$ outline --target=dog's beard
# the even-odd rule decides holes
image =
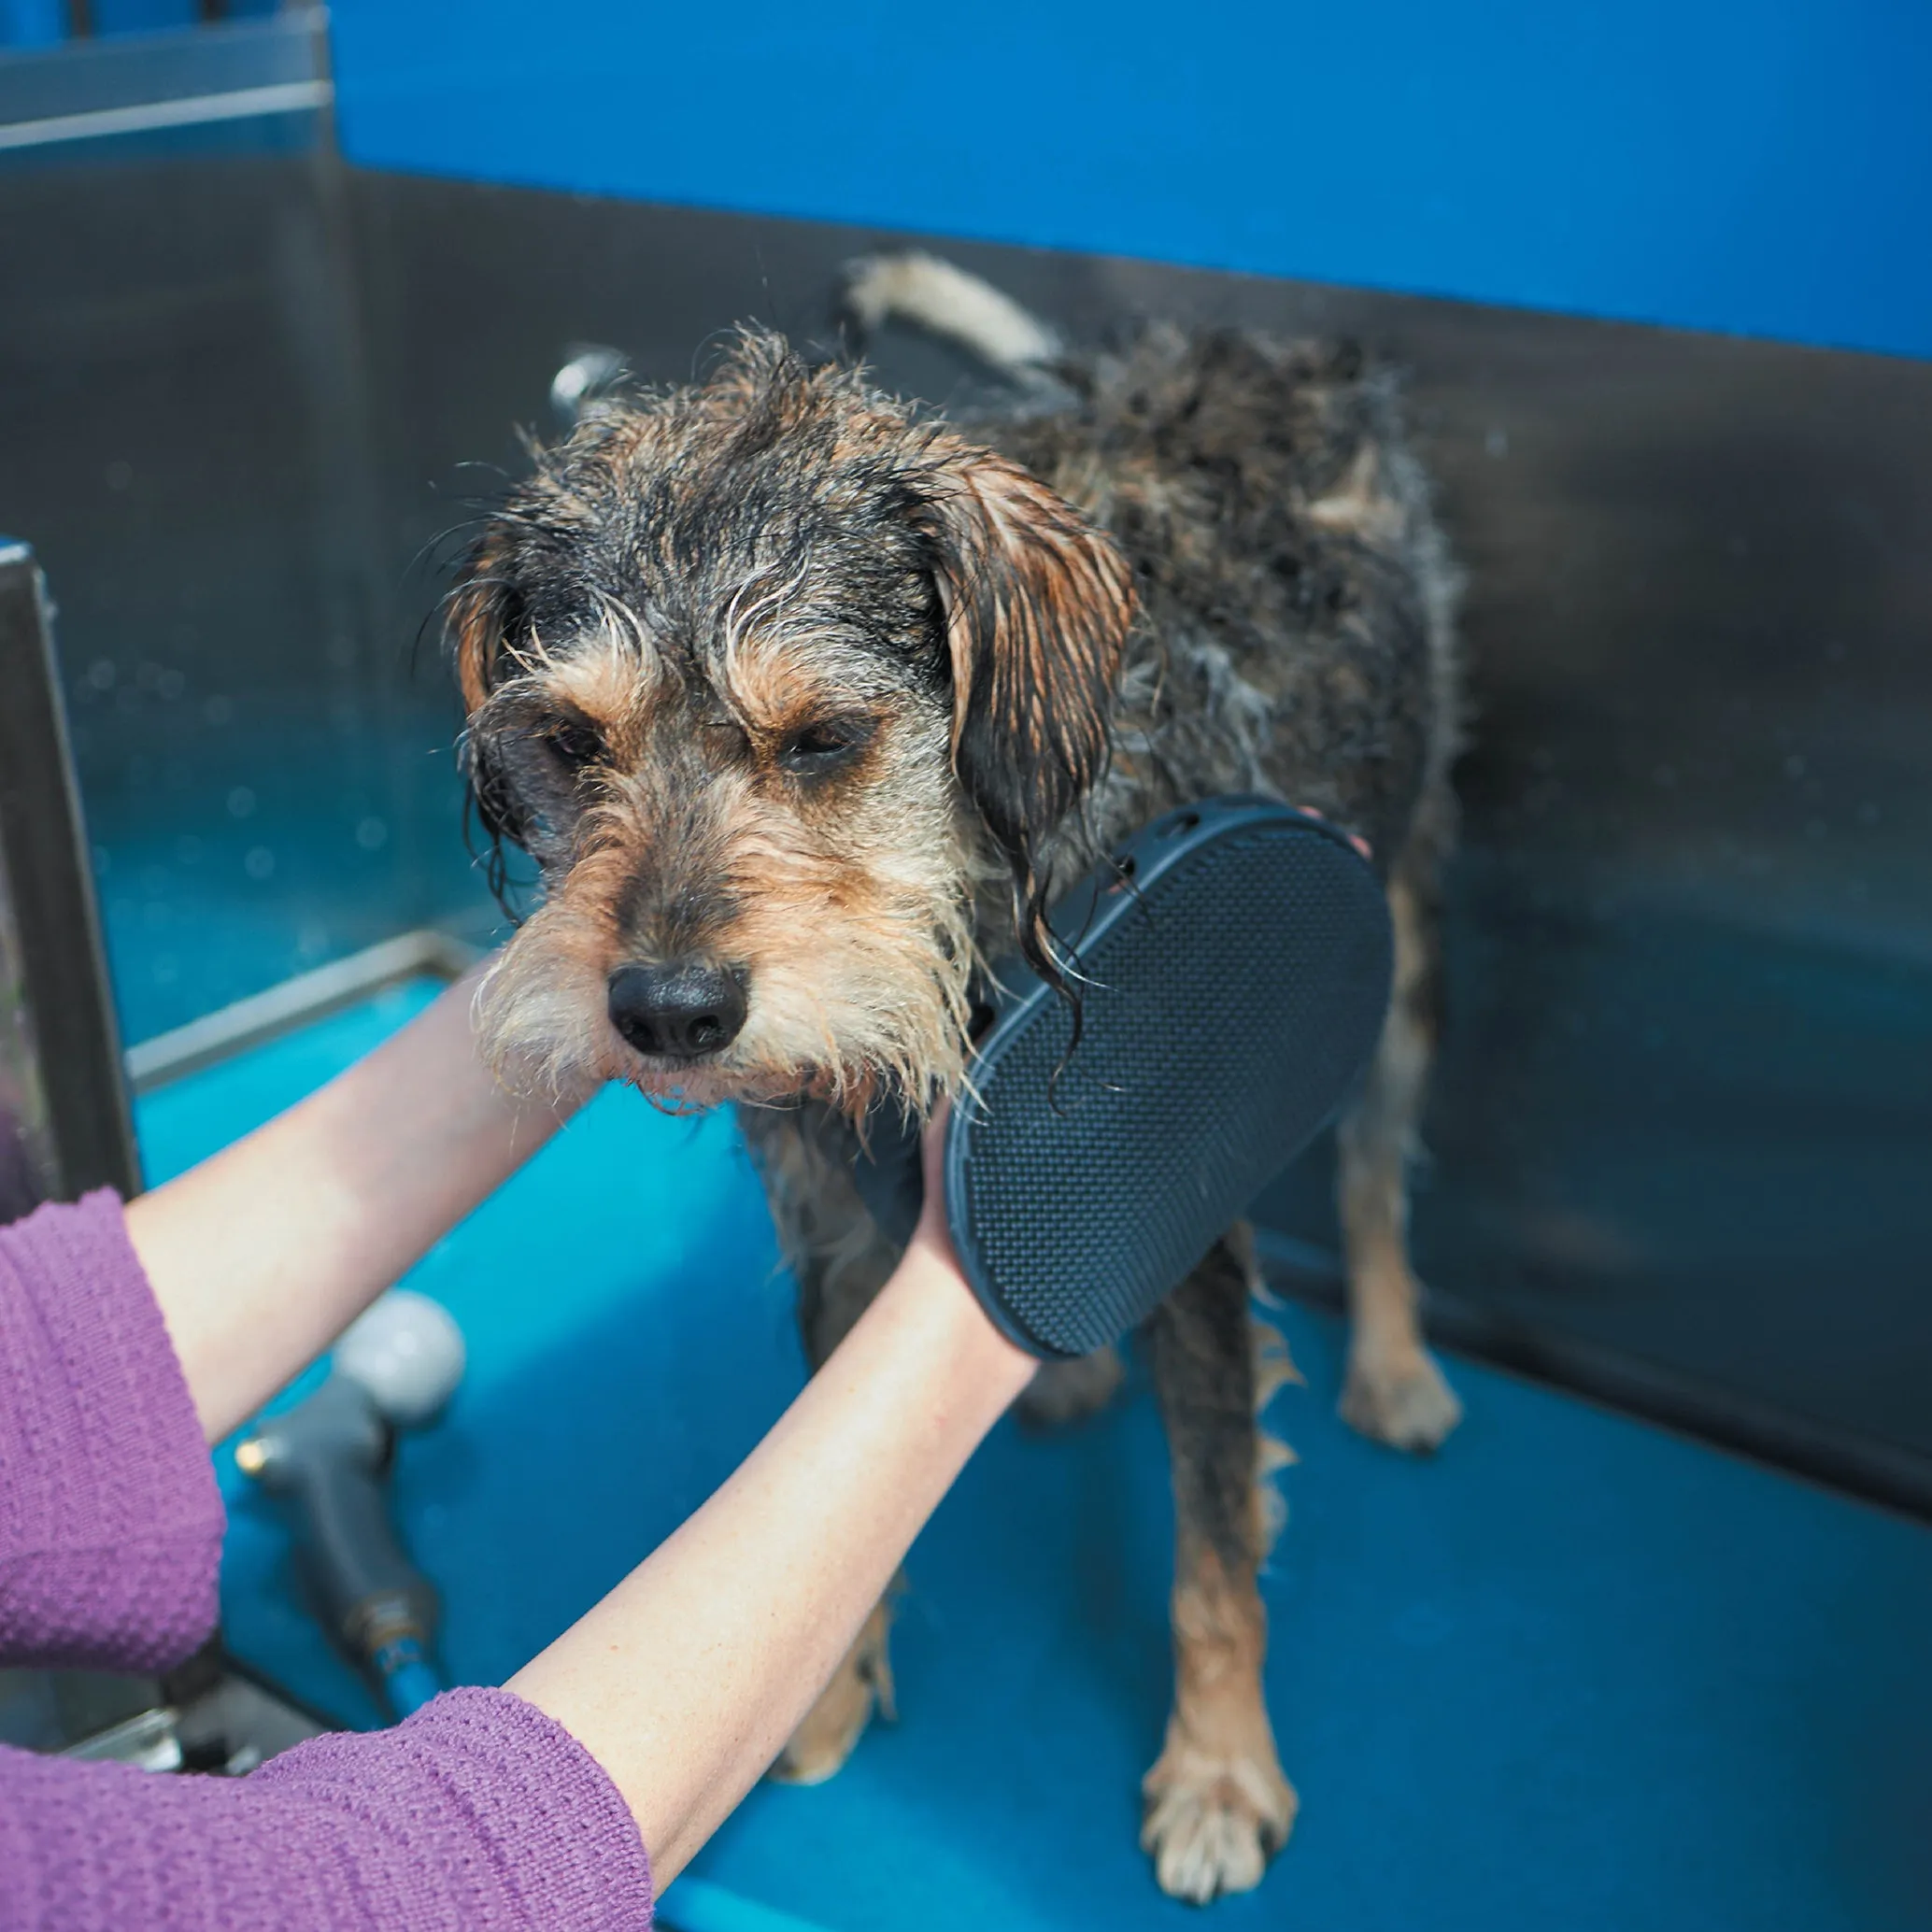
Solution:
[[[631,1084],[667,1109],[699,1110],[725,1103],[776,1104],[800,1096],[818,1099],[858,1121],[883,1093],[895,1093],[921,1112],[959,1085],[964,1071],[974,955],[968,905],[956,890],[932,898],[908,881],[879,886],[866,913],[833,915],[797,889],[759,901],[732,930],[732,954],[749,961],[750,1004],[745,1028],[728,1049],[703,1061],[679,1062],[641,1058],[616,1032],[607,1016],[606,976],[618,960],[606,912],[618,855],[596,853],[577,867],[564,887],[527,921],[481,983],[475,1015],[481,1049],[507,1087],[561,1101],[612,1080]]]

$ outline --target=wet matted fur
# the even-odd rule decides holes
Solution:
[[[1053,972],[1040,908],[1097,850],[1170,807],[1217,791],[1261,792],[1319,811],[1368,842],[1388,887],[1398,938],[1397,987],[1375,1069],[1342,1133],[1341,1194],[1355,1323],[1343,1411],[1360,1429],[1402,1448],[1434,1448],[1459,1410],[1419,1338],[1405,1239],[1405,1168],[1435,1030],[1435,877],[1454,830],[1448,771],[1457,742],[1453,571],[1402,433],[1394,382],[1349,347],[1148,327],[1110,350],[1072,354],[1002,295],[945,263],[910,256],[859,265],[850,291],[861,318],[898,313],[953,336],[1013,378],[1012,408],[945,422],[882,394],[852,367],[810,363],[772,334],[742,333],[706,382],[608,405],[551,450],[481,529],[451,600],[450,629],[469,717],[467,768],[487,826],[536,859],[544,893],[479,997],[486,1039],[507,1077],[525,1083],[624,1078],[670,1105],[737,1104],[798,1279],[807,1356],[822,1362],[897,1259],[867,1217],[848,1174],[854,1121],[888,1088],[926,1106],[959,1084],[973,972],[1016,943]],[[1174,1704],[1164,1749],[1146,1778],[1144,1840],[1166,1890],[1196,1900],[1254,1885],[1294,1819],[1261,1692],[1268,1445],[1257,1412],[1281,1370],[1249,1314],[1255,1271],[1245,1229],[1237,1226],[1145,1328],[1172,1455],[1177,1512]],[[803,1780],[836,1770],[890,1684],[884,1605],[778,1768]],[[619,1000],[619,975],[642,973],[703,1011],[679,1045]],[[1115,1372],[1104,1361],[1044,1374],[1033,1406],[1062,1414],[1105,1396]]]

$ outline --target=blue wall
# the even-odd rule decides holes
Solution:
[[[0,48],[48,46],[64,37],[67,26],[67,9],[64,0],[0,0]]]
[[[90,16],[92,34],[101,37],[192,28],[202,21],[199,0],[91,0]],[[0,0],[0,52],[10,47],[44,47],[66,40],[71,21],[69,0]],[[225,19],[264,16],[276,12],[278,0],[225,0],[220,16]]]
[[[458,19],[440,0],[338,0],[334,9],[342,136],[350,158],[367,164],[1086,250],[1925,355],[1932,341],[1932,0],[1513,0],[1456,8],[1430,0],[1255,0],[1185,8],[1134,0],[918,6],[856,0],[832,9],[750,0],[722,9],[606,0],[470,0]]]

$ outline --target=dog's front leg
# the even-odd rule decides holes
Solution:
[[[1176,1687],[1163,1751],[1144,1780],[1144,1848],[1154,1857],[1158,1883],[1172,1895],[1203,1904],[1220,1894],[1251,1890],[1291,1830],[1298,1800],[1279,1764],[1261,1684],[1268,1627],[1257,1580],[1269,1532],[1258,1418],[1259,1358],[1249,1306],[1251,1285],[1244,1225],[1224,1239],[1145,1325],[1145,1336],[1171,1456],[1176,1520],[1176,1569],[1172,1606]]]

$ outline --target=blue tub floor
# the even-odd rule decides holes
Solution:
[[[1296,1835],[1257,1893],[1212,1908],[1215,1928],[1307,1927],[1328,1932],[1925,1932],[1932,1909],[1932,1532],[1463,1361],[1451,1364],[1469,1417],[1438,1461],[1415,1464],[1359,1442],[1335,1419],[1342,1334],[1332,1320],[1292,1307],[1278,1315],[1308,1384],[1277,1397],[1269,1420],[1301,1457],[1282,1478],[1291,1516],[1265,1584],[1274,1635],[1267,1684],[1284,1762],[1303,1800]],[[1139,1380],[1107,1414],[1055,1439],[999,1428],[914,1551],[893,1646],[902,1721],[872,1728],[842,1775],[818,1789],[759,1788],[694,1867],[689,1932],[729,1894],[831,1932],[1061,1932],[1205,1923],[1158,1894],[1136,1845],[1138,1777],[1158,1749],[1167,1699],[1170,1508],[1158,1427]],[[444,1660],[456,1680],[497,1682],[563,1627],[715,1488],[796,1389],[803,1371],[762,1201],[728,1120],[667,1121],[631,1094],[610,1093],[420,1265],[410,1283],[448,1304],[470,1342],[470,1373],[446,1418],[403,1443],[396,1482],[409,1541],[447,1598]],[[175,1172],[284,1106],[376,1042],[432,995],[405,988],[146,1098],[138,1120],[150,1181]],[[358,1724],[377,1713],[291,1599],[280,1534],[220,1451],[232,1517],[222,1601],[233,1649],[316,1704]]]

